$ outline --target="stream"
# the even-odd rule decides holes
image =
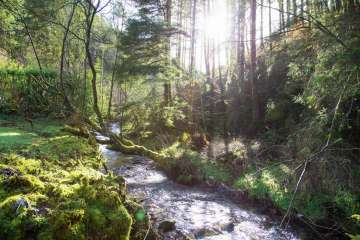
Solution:
[[[220,192],[210,188],[199,186],[190,187],[178,184],[167,178],[165,174],[156,168],[155,163],[146,157],[125,155],[120,152],[107,149],[106,145],[100,145],[100,150],[107,162],[107,166],[116,174],[122,175],[126,180],[128,193],[132,196],[140,200],[149,213],[156,225],[165,220],[175,221],[176,230],[163,235],[165,240],[176,239],[180,239],[185,235],[195,239],[214,240],[268,240],[273,239],[278,240],[301,239],[295,230],[290,228],[285,229],[281,229],[278,222],[274,221],[267,216],[256,213],[251,210],[233,202]],[[116,133],[120,132],[116,125],[112,123],[111,130]],[[100,139],[105,137],[98,136]]]

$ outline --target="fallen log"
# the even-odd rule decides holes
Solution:
[[[99,143],[104,144],[111,144],[112,150],[117,150],[125,154],[138,155],[150,158],[156,161],[161,161],[166,159],[166,156],[155,151],[150,150],[143,146],[138,145],[127,139],[123,137],[110,132],[106,129],[102,128],[94,122],[89,119],[85,119],[85,121],[93,130],[102,134],[109,137],[111,140],[104,140],[96,139]],[[90,137],[90,131],[82,131],[81,129],[77,129],[69,126],[65,126],[64,130],[78,136],[82,136],[87,138]]]
[[[86,138],[89,138],[90,137],[90,133],[85,129],[72,127],[68,125],[65,125],[65,126],[62,130],[66,132],[70,133],[74,135]]]
[[[113,143],[111,140],[112,139],[107,139],[105,140],[96,138],[97,143],[102,144],[109,145]]]
[[[165,160],[166,156],[157,152],[148,149],[143,146],[137,145],[135,144],[131,141],[115,134],[111,133],[109,137],[111,137],[110,138],[114,144],[112,147],[126,154],[140,155],[143,156],[148,157],[156,161]]]

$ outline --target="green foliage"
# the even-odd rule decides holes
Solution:
[[[153,15],[147,11],[142,11],[140,10],[138,15],[128,19],[126,30],[121,36],[120,48],[123,54],[123,60],[118,70],[122,77],[136,76],[141,75],[155,75],[159,72],[164,70],[165,64],[167,60],[166,42],[166,37],[161,33],[165,30],[163,21],[158,17]]]
[[[257,171],[252,168],[247,169],[243,175],[239,176],[235,183],[235,186],[240,189],[248,192],[250,196],[261,199],[271,199],[274,204],[281,210],[286,211],[289,205],[293,192],[293,185],[286,182],[292,179],[293,173],[288,166],[282,164],[269,167],[261,171]],[[295,200],[292,207],[309,218],[314,220],[319,219],[323,219],[327,217],[329,204],[335,206],[341,210],[345,216],[350,216],[360,210],[360,207],[356,195],[348,191],[338,190],[334,196],[324,192],[310,193],[305,191],[297,193]],[[342,219],[339,214],[339,219]]]
[[[263,171],[257,172],[255,170],[250,168],[247,173],[245,173],[236,180],[235,185],[237,188],[248,191],[250,195],[259,198],[269,198],[273,201],[275,205],[281,209],[286,210],[290,201],[290,194],[288,188],[283,184],[287,178],[288,179],[291,172],[289,168],[285,164],[279,165],[267,168]]]
[[[199,153],[189,149],[186,145],[180,143],[180,142],[176,142],[168,148],[164,149],[162,153],[169,157],[166,162],[162,163],[162,167],[172,174],[180,183],[189,184],[195,183],[200,180],[222,182],[226,183],[230,181],[230,171],[224,166],[220,164],[215,162],[211,162],[207,159],[199,154]]]
[[[2,67],[0,63],[0,78],[1,82],[0,87],[2,94],[0,94],[0,112],[7,113],[12,113],[17,112],[23,114],[38,113],[44,111],[49,112],[49,106],[53,107],[58,106],[53,101],[58,95],[55,93],[56,87],[57,72],[52,69],[43,69],[42,73],[38,68],[30,66],[26,67],[22,67],[17,64],[9,62]],[[47,85],[40,83],[44,80],[47,81]]]
[[[359,229],[360,227],[360,216],[359,214],[355,214],[351,216],[352,221],[356,224]],[[351,240],[359,240],[360,238],[360,234],[351,234],[347,233],[347,236],[350,237]]]

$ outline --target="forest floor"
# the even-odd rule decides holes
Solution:
[[[121,176],[113,176],[102,172],[102,158],[99,153],[98,148],[94,139],[85,139],[70,135],[62,131],[64,126],[63,122],[46,119],[38,119],[33,121],[33,126],[19,117],[0,115],[0,239],[94,239],[98,238],[107,239],[142,239],[147,228],[148,221],[141,206],[128,199],[126,195],[124,180]],[[135,215],[144,217],[135,219]]]

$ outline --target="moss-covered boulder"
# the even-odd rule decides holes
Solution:
[[[21,146],[12,143],[6,147],[7,151],[0,154],[0,239],[107,239],[130,240],[135,231],[146,232],[146,227],[149,223],[145,213],[144,219],[136,219],[136,209],[142,209],[140,205],[135,208],[129,205],[126,195],[124,180],[122,177],[102,173],[100,169],[103,161],[98,151],[97,145],[87,139],[71,135],[58,131],[53,134],[39,134],[35,132],[29,132],[25,129],[20,130],[18,125],[3,131],[1,136],[8,138],[12,133],[25,134],[31,136],[31,141],[24,142]]]

